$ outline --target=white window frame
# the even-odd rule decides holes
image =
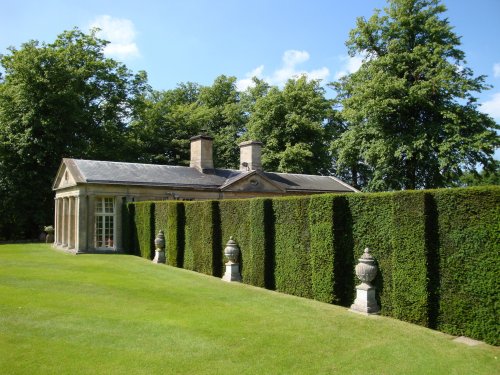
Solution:
[[[116,250],[116,200],[114,197],[104,196],[95,197],[94,220],[94,248],[100,250]],[[106,224],[110,217],[112,221],[112,239],[106,239],[110,233],[106,231],[110,228]],[[100,221],[103,224],[101,228],[97,228]],[[111,211],[106,209],[109,208],[109,203],[111,203]],[[101,247],[97,244],[102,240]],[[100,231],[100,239],[98,236],[98,231]],[[105,206],[107,202],[108,206]],[[100,211],[97,209],[101,208]]]

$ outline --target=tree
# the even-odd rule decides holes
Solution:
[[[446,19],[440,16],[447,9],[436,0],[390,0],[384,15],[377,10],[369,20],[359,18],[346,43],[350,55],[364,55],[364,61],[360,69],[332,84],[337,93],[337,99],[342,107],[342,116],[347,128],[332,144],[336,152],[336,163],[339,168],[362,171],[366,190],[378,190],[432,188],[451,186],[458,182],[464,171],[475,169],[478,163],[487,168],[493,161],[493,153],[498,144],[498,138],[495,131],[499,127],[490,117],[478,111],[477,100],[473,94],[489,88],[485,83],[485,76],[475,77],[471,69],[466,66],[465,55],[459,48],[460,40]]]
[[[461,177],[459,186],[477,186],[496,185],[500,185],[500,161],[495,160],[490,169],[484,169],[479,172],[474,170],[466,173]]]
[[[136,149],[140,151],[137,160],[145,163],[177,165],[189,165],[190,155],[190,137],[199,133],[202,127],[202,123],[197,116],[198,110],[198,99],[201,85],[189,82],[180,84],[175,89],[164,91],[153,91],[144,99],[144,105],[135,117],[131,125],[134,140],[136,145]]]
[[[244,91],[240,93],[241,101],[242,108],[248,119],[251,114],[254,110],[257,100],[267,95],[271,87],[265,80],[254,77],[252,79],[253,85],[251,85]]]
[[[192,83],[180,84],[175,90],[155,91],[146,98],[146,105],[134,121],[133,125],[134,133],[138,148],[142,150],[140,161],[164,164],[189,165],[189,138],[203,132],[214,137],[214,166],[225,168],[237,167],[239,157],[238,140],[243,131],[247,120],[240,99],[240,95],[235,86],[236,78],[222,75],[216,78],[212,86],[202,86]]]
[[[214,164],[216,167],[229,168],[238,168],[239,164],[239,155],[238,140],[243,132],[247,121],[245,116],[244,109],[240,101],[240,94],[236,88],[236,77],[229,77],[222,75],[215,79],[212,86],[202,87],[199,94],[197,116],[203,123],[202,128],[210,135],[214,137]]]
[[[32,238],[38,234],[40,225],[51,223],[53,219],[53,195],[51,191],[51,184],[62,157],[93,158],[112,160],[127,160],[131,154],[128,139],[128,122],[135,114],[135,109],[139,108],[144,93],[148,88],[144,71],[134,75],[122,64],[104,57],[103,50],[107,42],[96,38],[97,29],[86,35],[77,28],[60,34],[54,43],[48,44],[31,41],[22,45],[20,49],[10,48],[9,53],[0,57],[0,62],[6,73],[0,84],[0,193],[1,199],[0,237],[24,236]]]
[[[282,90],[276,87],[271,87],[265,96],[257,97],[248,124],[248,138],[262,141],[264,145],[262,159],[263,167],[267,170],[282,172],[315,174],[320,173],[328,173],[330,166],[330,159],[328,151],[328,143],[332,113],[330,101],[326,99],[324,89],[314,80],[309,81],[303,76],[297,79],[290,79]]]

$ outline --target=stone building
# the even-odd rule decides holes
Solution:
[[[261,151],[262,143],[253,141],[240,143],[240,170],[222,169],[214,168],[212,156],[213,138],[201,135],[191,138],[191,158],[189,167],[70,159],[63,159],[53,184],[55,195],[55,246],[77,252],[122,252],[122,211],[123,203],[135,201],[152,200],[187,200],[220,199],[298,195],[321,193],[349,193],[357,190],[332,176],[326,176],[265,172],[261,166]]]

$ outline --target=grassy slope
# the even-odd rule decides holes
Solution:
[[[486,345],[471,347],[452,342],[451,337],[431,330],[382,317],[369,318],[348,312],[343,308],[242,285],[224,283],[218,279],[162,265],[157,265],[137,257],[121,255],[89,255],[75,256],[56,251],[45,245],[0,245],[0,374],[151,374],[155,373],[188,374],[438,374],[492,374],[500,372],[499,356],[500,349]]]

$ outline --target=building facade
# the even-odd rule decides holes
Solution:
[[[332,176],[322,176],[265,172],[261,166],[261,143],[253,141],[240,143],[240,170],[222,169],[214,168],[212,155],[213,141],[211,137],[201,135],[191,138],[191,158],[189,167],[70,159],[63,159],[53,184],[55,195],[55,246],[78,253],[95,252],[122,252],[122,213],[123,205],[128,202],[150,200],[191,200],[245,198],[327,193],[351,193],[357,190]]]

